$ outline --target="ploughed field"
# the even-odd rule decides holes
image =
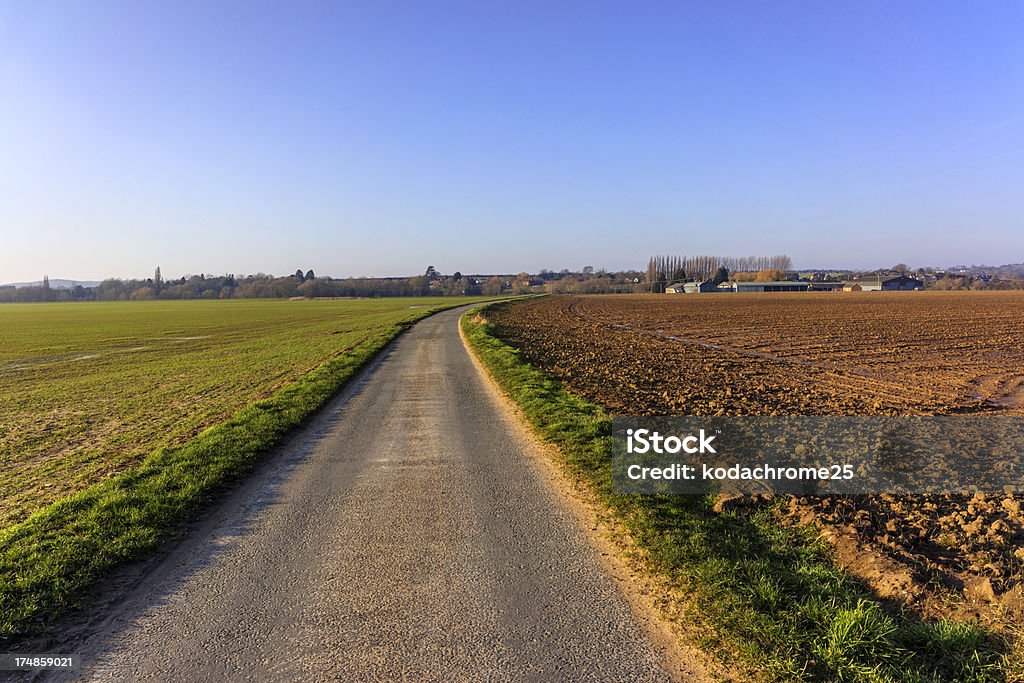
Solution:
[[[619,414],[751,415],[906,414],[1024,410],[1024,295],[1017,293],[815,293],[606,296],[552,298],[514,306],[495,316],[507,338],[570,384]]]
[[[0,529],[25,519],[33,512],[91,484],[133,469],[157,449],[180,444],[334,357],[424,316],[433,305],[459,303],[449,298],[441,302],[422,299],[379,299],[371,300],[268,300],[18,304],[0,305]]]
[[[1024,292],[870,292],[844,293],[565,296],[536,299],[492,308],[487,313],[499,336],[519,349],[529,361],[559,378],[573,392],[621,415],[899,415],[970,414],[1024,415]],[[1024,609],[1024,522],[1019,493],[994,496],[878,496],[787,499],[779,508],[780,522],[817,522],[835,543],[838,559],[872,584],[881,595],[911,604],[923,613],[979,610],[987,613]],[[966,602],[945,599],[958,593],[968,597]],[[740,499],[731,505],[759,504]]]

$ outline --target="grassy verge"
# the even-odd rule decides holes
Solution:
[[[810,529],[794,530],[774,524],[772,511],[714,513],[709,499],[680,496],[625,496],[612,491],[610,465],[611,417],[605,410],[565,391],[557,380],[528,364],[517,351],[496,337],[492,326],[475,311],[462,318],[463,331],[472,348],[504,392],[518,404],[538,435],[557,446],[570,473],[581,480],[625,529],[644,554],[649,570],[668,582],[692,624],[689,629],[701,647],[744,671],[743,676],[765,680],[811,681],[1006,681],[1004,643],[974,626],[943,621],[926,623],[886,611],[863,585],[830,563],[826,550]]]
[[[319,409],[348,382],[351,377],[414,321],[385,324],[373,335],[266,398],[251,405],[180,446],[158,450],[129,472],[104,481],[41,509],[21,523],[0,529],[0,645],[13,637],[36,633],[62,612],[77,605],[102,576],[116,566],[136,558],[157,547],[181,523],[196,514],[223,489],[224,484],[249,471],[270,448]],[[441,305],[418,312],[416,320],[450,306]]]

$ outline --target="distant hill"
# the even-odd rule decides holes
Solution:
[[[50,278],[49,282],[52,289],[71,289],[79,285],[87,288],[99,286],[100,281],[82,281]],[[42,285],[42,281],[8,283],[0,286],[20,288],[25,287],[38,287]]]

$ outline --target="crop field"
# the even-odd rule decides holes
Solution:
[[[498,336],[519,350],[528,361],[560,379],[569,391],[621,415],[903,415],[964,414],[1024,415],[1024,294],[1013,292],[971,293],[867,293],[665,295],[552,297],[490,308],[487,315]],[[987,613],[994,619],[1024,623],[1024,520],[1019,493],[996,496],[875,496],[789,499],[775,508],[780,524],[816,522],[833,542],[838,562],[869,583],[880,596],[900,601],[923,615]],[[736,502],[756,507],[764,502]]]
[[[300,300],[183,301],[4,305],[0,309],[0,529],[26,519],[31,513],[71,493],[130,470],[155,450],[180,444],[329,360],[425,315],[434,305],[453,305],[460,300],[376,299],[372,300]]]

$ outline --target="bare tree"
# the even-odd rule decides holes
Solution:
[[[657,255],[649,259],[647,269],[647,279],[653,292],[660,289],[657,285],[667,285],[669,281],[686,279],[697,280],[713,279],[720,274],[720,268],[732,273],[745,272],[757,272],[767,270],[784,272],[792,269],[792,261],[787,255],[781,255],[766,257],[751,256],[743,257],[727,257],[702,255],[696,256],[665,256]]]

